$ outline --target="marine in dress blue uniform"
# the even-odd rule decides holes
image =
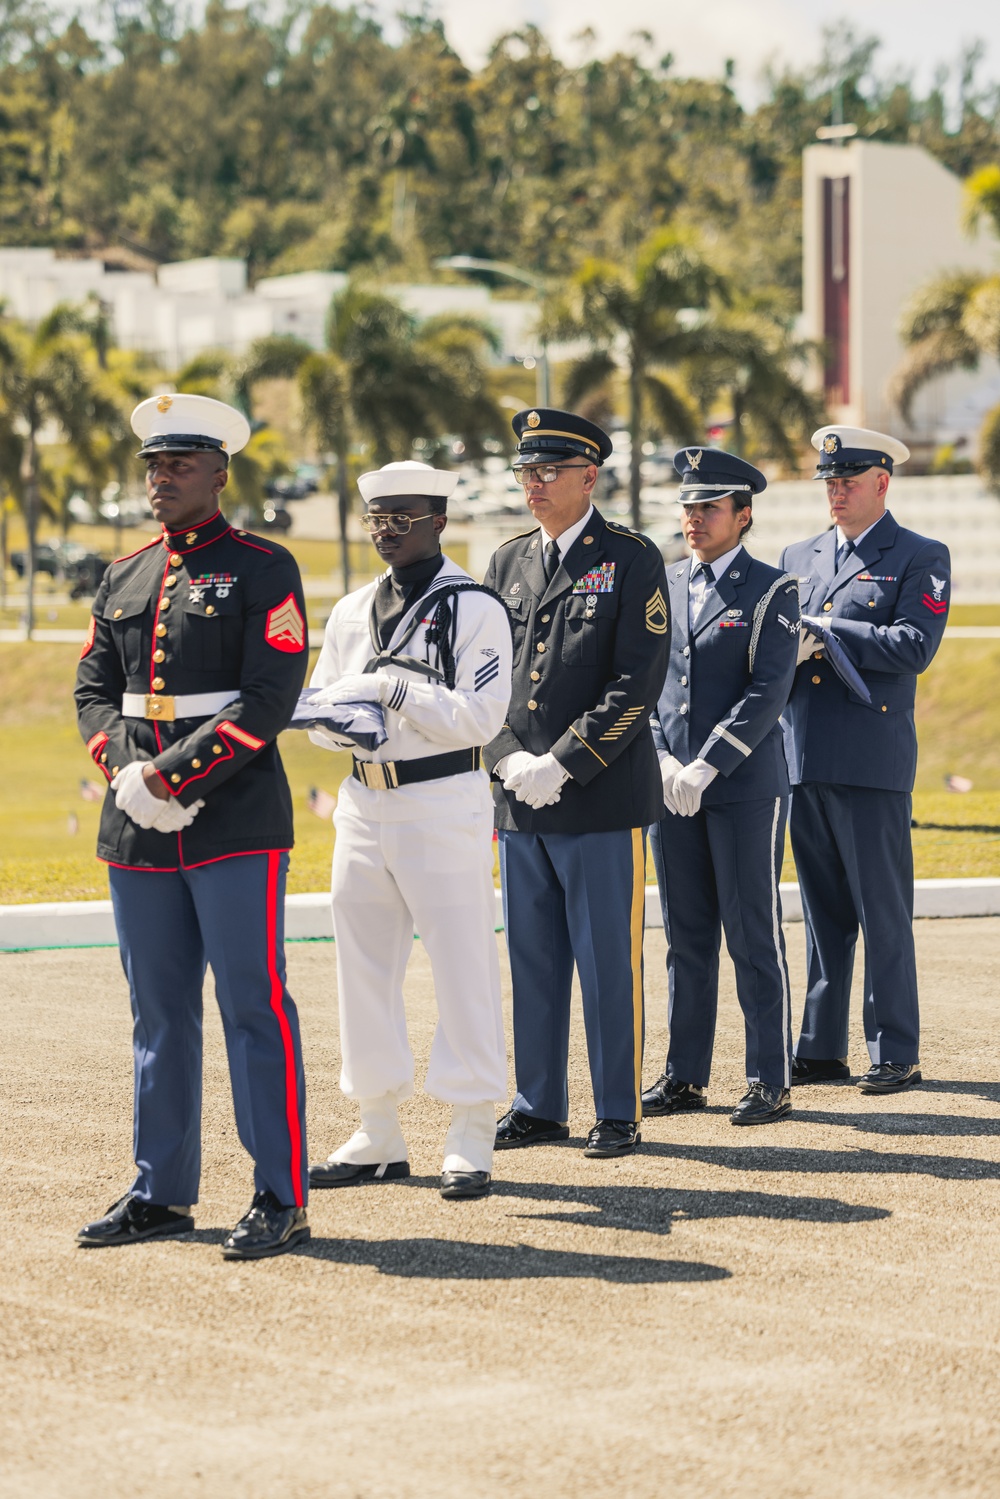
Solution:
[[[645,827],[660,816],[663,800],[648,717],[662,686],[670,640],[660,553],[649,539],[605,520],[590,502],[599,467],[613,447],[600,427],[572,413],[546,409],[520,412],[512,422],[519,444],[514,466],[539,525],[497,549],[484,582],[502,596],[509,609],[514,637],[512,694],[506,724],[483,752],[493,779],[506,934],[512,972],[516,1097],[497,1130],[498,1148],[568,1137],[567,1072],[571,985],[574,963],[579,973],[597,1120],[588,1137],[587,1154],[610,1155],[632,1150],[639,1141],[643,1016],[642,953]]]
[[[716,450],[695,448],[677,453],[684,532],[695,555],[666,569],[672,622],[670,662],[652,723],[661,768],[665,809],[650,835],[668,941],[669,1047],[663,1074],[643,1096],[643,1114],[658,1115],[705,1107],[716,1024],[721,929],[736,969],[737,991],[745,1020],[747,1092],[731,1117],[734,1124],[757,1124],[783,1117],[790,1109],[791,1017],[779,890],[789,789],[779,718],[793,681],[800,630],[796,579],[750,556],[741,540],[752,521],[752,498],[767,486],[763,473],[738,457]]]
[[[802,895],[807,947],[807,994],[792,1083],[848,1078],[849,1002],[858,929],[865,937],[864,1029],[872,1066],[858,1084],[864,1092],[891,1093],[920,1081],[918,996],[912,927],[913,873],[910,820],[917,751],[914,717],[916,678],[932,661],[945,630],[950,592],[950,558],[946,546],[899,526],[884,504],[894,464],[910,456],[904,444],[879,432],[831,425],[816,432],[811,440],[821,456],[816,477],[826,481],[834,527],[786,549],[780,563],[799,578],[804,631],[813,617],[827,627],[858,670],[871,698],[869,703],[847,688],[824,657],[818,637],[807,635],[783,723],[792,786],[790,834]]]
[[[230,455],[245,444],[250,428],[240,412],[206,397],[167,395],[141,403],[131,418],[147,465],[147,494],[163,532],[144,548],[110,565],[98,593],[78,670],[76,692],[79,726],[93,760],[110,784],[99,825],[98,857],[107,862],[122,959],[131,990],[135,1053],[134,1185],[106,1216],[80,1231],[80,1244],[97,1246],[188,1232],[199,1189],[203,980],[211,962],[225,1033],[239,1137],[255,1163],[252,1208],[222,1247],[227,1258],[256,1258],[282,1251],[308,1237],[304,1082],[297,1012],[284,980],[283,915],[286,868],[293,837],[291,798],[275,741],[293,711],[308,662],[304,602],[297,564],[286,549],[230,526],[218,509]]]

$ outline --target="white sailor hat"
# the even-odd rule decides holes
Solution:
[[[822,479],[844,477],[863,472],[870,468],[878,468],[889,474],[893,472],[893,464],[905,462],[911,456],[908,447],[897,439],[873,430],[837,425],[821,427],[812,435],[811,444],[821,455],[815,478]]]
[[[369,471],[358,476],[358,487],[365,503],[392,497],[414,496],[448,498],[459,483],[459,474],[449,471],[438,470],[420,461],[407,460],[388,464],[377,470]]]
[[[162,394],[140,402],[131,415],[132,429],[143,442],[137,456],[144,457],[156,452],[214,451],[226,459],[246,446],[251,434],[249,423],[243,414],[231,406],[208,397],[192,394]]]

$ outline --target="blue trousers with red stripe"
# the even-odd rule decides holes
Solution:
[[[304,1079],[297,1010],[284,982],[283,919],[288,854],[275,852],[231,857],[193,869],[162,872],[110,868],[109,877],[121,956],[131,993],[135,1069],[134,1154],[138,1173],[132,1190],[141,1198],[162,1205],[185,1205],[197,1202],[201,1160],[202,1037],[203,987],[207,963],[212,967],[227,1049],[238,1135],[254,1161],[255,1191],[271,1190],[283,1205],[304,1205],[308,1193]]]

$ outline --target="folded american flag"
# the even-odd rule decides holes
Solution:
[[[333,705],[313,704],[312,699],[322,689],[306,688],[301,692],[289,728],[300,729],[323,728],[370,752],[377,750],[387,739],[382,705],[371,702],[337,704]]]

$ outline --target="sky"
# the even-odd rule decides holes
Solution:
[[[597,34],[596,51],[603,53],[634,44],[633,33],[644,30],[654,34],[656,57],[670,51],[675,57],[675,71],[681,75],[720,76],[727,58],[735,59],[737,90],[751,103],[762,68],[772,59],[785,60],[798,69],[818,59],[823,27],[847,20],[860,34],[880,37],[879,72],[899,70],[913,75],[921,91],[929,87],[938,66],[955,63],[964,45],[980,38],[987,46],[981,77],[1000,82],[1000,5],[994,0],[806,0],[505,0],[501,8],[482,0],[436,0],[433,7],[443,20],[451,43],[469,65],[479,66],[497,33],[534,22],[568,61],[582,56],[581,42],[573,40],[588,26]],[[400,5],[379,0],[373,8],[389,17]]]

